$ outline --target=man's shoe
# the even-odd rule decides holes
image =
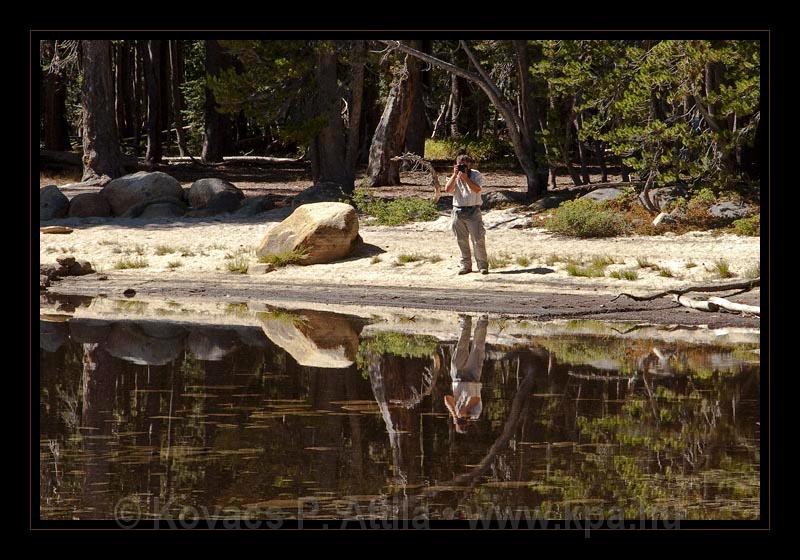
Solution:
[[[472,270],[470,269],[460,269],[458,273],[458,275],[462,275],[467,274],[472,272]]]
[[[484,275],[488,274],[488,269],[484,268],[482,269],[480,269],[480,273]]]

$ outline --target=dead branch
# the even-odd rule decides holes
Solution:
[[[760,286],[760,277],[748,281],[723,284],[709,285],[691,286],[681,289],[674,289],[647,296],[637,296],[626,293],[620,293],[610,301],[614,301],[620,297],[625,296],[636,301],[648,301],[670,295],[680,296],[692,292],[718,292],[732,290],[737,290],[748,291],[756,287]]]
[[[404,152],[406,153],[391,158],[392,161],[407,161],[413,163],[411,171],[415,171],[422,168],[431,174],[431,183],[434,187],[435,193],[434,198],[434,202],[438,202],[441,195],[441,187],[435,170],[432,164],[418,155],[411,152]]]

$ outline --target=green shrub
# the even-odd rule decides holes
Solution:
[[[620,271],[615,271],[609,274],[612,278],[628,280],[633,281],[638,279],[638,273],[634,270],[622,270]]]
[[[737,234],[745,236],[760,236],[760,215],[757,214],[751,217],[736,220],[731,224]]]
[[[259,262],[264,263],[272,264],[277,268],[283,267],[292,264],[296,264],[302,261],[307,254],[307,249],[304,247],[300,247],[293,250],[278,254],[267,255],[259,258]]]
[[[589,277],[601,277],[605,275],[602,268],[592,266],[586,267],[582,267],[575,263],[569,263],[566,267],[567,272],[570,276]]]
[[[623,218],[611,210],[604,204],[588,199],[579,199],[577,200],[564,202],[555,212],[553,217],[546,224],[547,228],[553,231],[582,238],[599,237],[610,237],[624,234],[626,230],[626,225]]]
[[[418,198],[402,198],[389,201],[372,197],[363,189],[356,189],[352,198],[352,203],[361,213],[375,217],[378,225],[399,225],[415,221],[431,221],[437,217],[438,211],[435,203],[430,200]]]

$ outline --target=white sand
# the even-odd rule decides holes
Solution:
[[[495,210],[483,214],[487,232],[487,246],[490,257],[506,256],[511,260],[507,266],[494,268],[487,277],[476,273],[458,277],[459,252],[446,215],[434,221],[392,227],[361,224],[360,233],[365,242],[385,250],[376,263],[370,256],[328,264],[286,267],[265,275],[252,276],[254,283],[315,283],[412,287],[452,287],[456,289],[480,289],[571,293],[575,290],[614,293],[621,291],[640,293],[720,279],[713,266],[717,259],[725,259],[738,279],[760,263],[760,238],[701,232],[662,236],[636,236],[605,239],[579,239],[556,236],[540,228],[511,229],[534,219],[508,210]],[[74,227],[73,233],[66,235],[39,234],[41,263],[54,262],[57,256],[69,255],[90,261],[97,271],[112,274],[118,261],[139,257],[147,261],[147,267],[128,271],[145,278],[173,276],[212,283],[221,275],[230,275],[228,264],[238,252],[251,263],[256,263],[254,250],[268,230],[289,214],[284,208],[251,218],[226,217],[182,220],[67,219],[47,223]],[[566,273],[566,262],[546,264],[551,254],[559,258],[582,260],[587,264],[595,257],[611,257],[625,264],[608,265],[604,278],[573,277]],[[397,257],[404,254],[442,257],[440,262],[421,261],[396,266]],[[634,282],[607,277],[612,270],[635,270],[640,278]],[[658,270],[638,267],[637,256],[674,273],[672,278],[661,276]],[[529,257],[530,264],[523,266],[516,262],[517,257]],[[161,255],[155,254],[160,246],[171,252]],[[176,269],[168,267],[169,262],[181,263]]]

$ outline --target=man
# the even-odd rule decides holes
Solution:
[[[452,396],[447,394],[444,398],[444,403],[451,415],[457,433],[465,433],[468,421],[478,419],[482,411],[481,391],[482,385],[480,381],[485,354],[485,345],[488,322],[488,317],[484,315],[480,317],[475,328],[472,348],[470,348],[470,338],[472,327],[472,318],[468,315],[460,315],[459,321],[461,328],[460,337],[451,359]]]
[[[469,240],[471,236],[478,269],[483,274],[488,274],[488,261],[485,244],[485,229],[483,225],[480,207],[482,203],[481,192],[484,181],[480,172],[470,168],[473,162],[467,154],[460,154],[457,159],[451,176],[446,184],[445,192],[453,193],[453,203],[452,228],[457,240],[461,254],[461,267],[458,273],[460,275],[472,272],[472,262]]]

